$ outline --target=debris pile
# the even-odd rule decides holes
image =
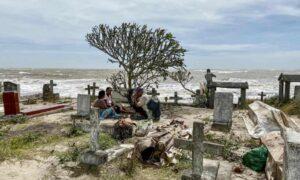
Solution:
[[[135,147],[133,153],[134,156],[144,163],[156,165],[161,166],[166,164],[175,163],[174,155],[176,152],[174,145],[174,138],[190,139],[191,135],[190,129],[185,125],[184,126],[184,121],[178,120],[173,120],[167,124],[157,126],[152,128],[145,137],[140,137],[136,143],[135,142]]]

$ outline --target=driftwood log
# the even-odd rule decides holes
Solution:
[[[136,126],[136,125],[133,121],[126,119],[121,119],[114,124],[113,137],[118,140],[123,140],[129,138],[131,138],[133,136],[134,126]]]
[[[169,162],[168,157],[169,157],[168,153],[170,149],[174,147],[174,138],[184,137],[188,137],[192,136],[187,132],[189,131],[182,132],[185,130],[187,130],[187,128],[183,123],[182,121],[173,121],[169,123],[170,124],[160,126],[156,128],[145,137],[140,139],[136,142],[134,151],[133,152],[135,156],[136,157],[141,161],[144,163],[151,164],[158,164],[164,162]]]

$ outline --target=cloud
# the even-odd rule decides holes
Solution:
[[[188,51],[187,56],[192,58],[196,61],[199,56],[208,55],[215,58],[214,54],[220,54],[225,53],[223,59],[229,59],[240,53],[250,52],[264,59],[269,59],[260,52],[272,53],[279,50],[300,50],[300,37],[299,33],[300,27],[300,4],[299,0],[192,0],[131,0],[124,2],[124,0],[50,0],[0,0],[0,21],[1,25],[0,32],[0,53],[4,53],[11,59],[22,59],[21,53],[33,54],[38,54],[40,58],[49,60],[57,55],[60,59],[67,58],[76,58],[76,56],[68,56],[72,53],[76,54],[80,53],[82,59],[90,53],[102,53],[88,45],[85,41],[85,34],[89,32],[92,26],[102,23],[112,25],[118,25],[123,22],[135,22],[148,25],[153,28],[162,27],[173,33]],[[0,63],[5,59],[0,57]],[[286,58],[294,59],[290,55]]]
[[[260,48],[266,48],[267,46],[268,45],[258,44],[191,44],[186,47],[196,51],[214,51],[212,52],[219,51],[247,51]]]

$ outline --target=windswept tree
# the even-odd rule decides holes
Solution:
[[[162,80],[164,80],[172,74],[169,72],[177,72],[177,70],[185,69],[184,59],[184,55],[186,51],[179,43],[172,34],[161,28],[155,29],[148,28],[147,25],[140,26],[140,25],[133,23],[124,23],[120,26],[111,27],[105,24],[101,24],[92,28],[92,32],[86,35],[86,39],[90,45],[100,50],[108,55],[109,57],[108,61],[112,63],[116,63],[123,69],[106,80],[114,87],[114,89],[121,93],[121,89],[131,89],[137,87],[143,87],[147,88],[152,85],[157,85]]]

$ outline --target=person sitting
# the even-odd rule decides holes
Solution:
[[[132,97],[132,101],[131,105],[138,115],[137,117],[132,117],[135,119],[148,119],[152,118],[155,120],[159,120],[160,114],[160,104],[157,98],[156,100],[155,100],[151,98],[151,99],[144,95],[144,90],[141,88],[137,88],[133,94]],[[151,112],[152,114],[149,113]]]
[[[100,90],[98,96],[98,97],[93,104],[93,107],[98,108],[99,108],[99,119],[102,120],[106,118],[118,118],[121,116],[119,115],[118,115],[112,107],[107,106],[107,101],[105,97],[105,92],[104,90]]]
[[[148,115],[146,104],[147,104],[148,100],[146,96],[143,96],[143,89],[141,88],[136,88],[133,94],[132,95],[132,99],[131,104],[133,108],[137,114],[138,115],[132,118],[135,119],[139,119],[137,120],[144,119],[148,119],[149,116]]]
[[[133,113],[133,112],[124,107],[125,106],[115,104],[112,98],[112,93],[113,89],[111,87],[107,87],[106,90],[106,96],[105,94],[106,103],[108,107],[112,107],[115,111],[117,113]]]

